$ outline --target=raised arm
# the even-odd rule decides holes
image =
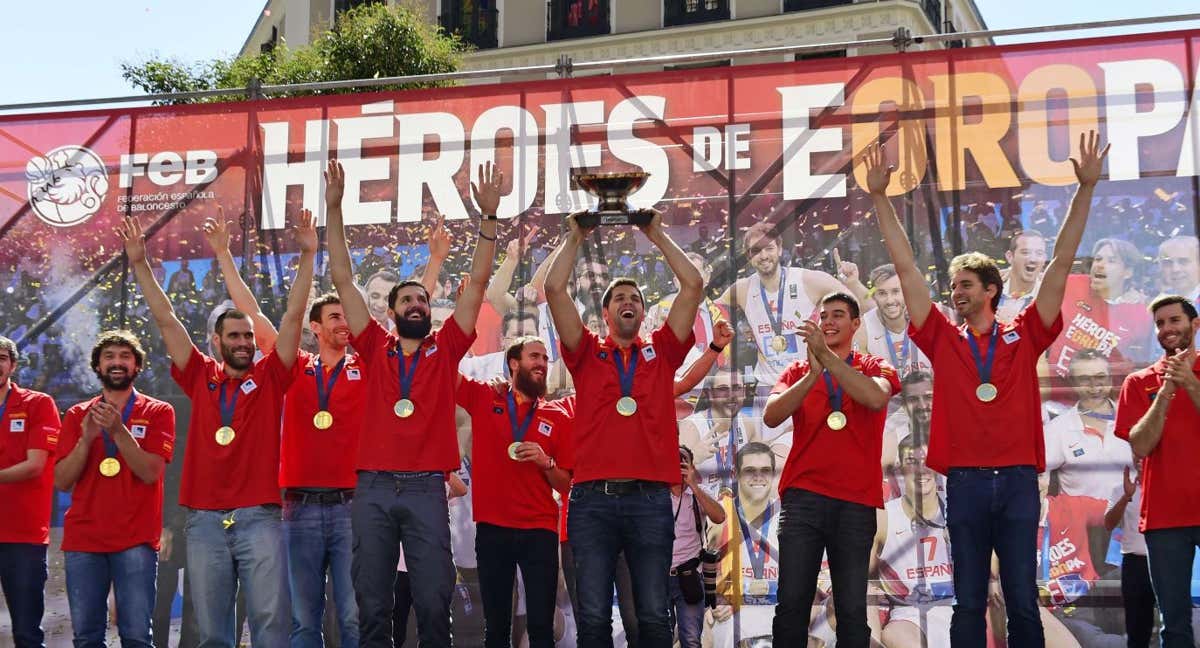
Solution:
[[[699,305],[703,297],[703,279],[700,271],[666,232],[661,223],[661,213],[656,211],[649,224],[641,228],[648,238],[663,254],[668,265],[674,273],[680,289],[669,310],[666,321],[667,325],[681,342],[686,340],[691,333]]]
[[[497,223],[495,218],[500,198],[503,173],[496,170],[490,162],[478,168],[478,183],[472,183],[473,195],[483,217],[479,225],[479,230],[471,265],[470,279],[457,300],[453,316],[461,329],[468,333],[474,330],[483,298],[483,294],[491,275],[495,254]]]
[[[1110,532],[1121,524],[1126,509],[1136,491],[1136,484],[1131,478],[1131,468],[1127,465],[1124,469],[1122,496],[1112,505],[1106,509],[1104,520],[1104,526],[1106,531]]]
[[[695,360],[682,377],[674,383],[674,396],[679,397],[695,388],[710,372],[720,354],[733,339],[733,328],[726,319],[719,319],[713,325],[713,340],[700,357]],[[713,348],[718,347],[720,351]]]
[[[358,335],[367,327],[371,320],[370,313],[363,294],[355,283],[349,249],[345,233],[343,216],[341,204],[344,192],[344,169],[337,160],[330,160],[325,173],[326,191],[326,218],[327,248],[329,252],[329,265],[332,279],[342,305],[351,334]]]
[[[859,301],[861,309],[865,312],[874,306],[874,301],[869,299],[869,290],[861,281],[859,269],[856,263],[842,260],[839,250],[835,247],[833,251],[834,263],[837,270],[837,280]]]
[[[1109,149],[1108,144],[1100,151],[1098,135],[1095,130],[1080,134],[1079,159],[1070,158],[1079,184],[1073,197],[1066,217],[1056,239],[1051,258],[1047,264],[1038,288],[1035,303],[1040,318],[1046,327],[1050,327],[1059,316],[1064,296],[1067,279],[1086,226],[1094,189],[1102,171],[1104,159]]]
[[[299,266],[288,296],[287,307],[282,319],[275,351],[283,366],[290,369],[296,360],[301,333],[304,323],[307,300],[314,273],[314,259],[319,244],[313,215],[306,209],[301,211],[299,219],[294,230],[297,243],[300,249]]]
[[[884,379],[866,376],[849,365],[844,359],[837,356],[828,346],[819,325],[807,319],[802,324],[798,333],[805,341],[808,348],[820,363],[828,369],[831,376],[844,391],[846,395],[869,409],[877,411],[886,407],[891,396],[890,389]]]
[[[568,234],[552,253],[549,269],[544,284],[546,298],[555,329],[563,346],[569,351],[577,349],[582,337],[584,326],[574,301],[568,291],[569,278],[574,267],[579,250],[587,233],[579,227],[576,217],[583,212],[567,216]]]
[[[518,265],[521,242],[519,238],[515,238],[507,244],[505,256],[491,280],[485,292],[485,297],[495,310],[502,315],[517,309],[517,299],[509,292]]]
[[[867,185],[885,245],[899,277],[902,291],[911,321],[918,328],[922,327],[933,305],[925,279],[917,266],[911,244],[897,217],[893,206],[886,193],[894,167],[886,165],[885,154],[881,145],[877,143],[870,146],[861,159],[867,170]]]
[[[428,294],[432,297],[435,293],[443,265],[449,255],[451,242],[449,235],[444,226],[444,219],[440,214],[431,228],[428,239],[429,257],[420,281]]]
[[[175,366],[181,371],[185,369],[193,347],[192,342],[186,329],[176,316],[168,298],[155,278],[147,260],[144,236],[139,220],[135,217],[126,216],[117,229],[124,245],[129,264],[134,272],[135,279],[145,299],[162,337],[167,352]]]
[[[218,203],[216,218],[206,218],[202,226],[203,234],[214,254],[228,293],[237,309],[247,314],[252,318],[257,346],[266,353],[274,346],[278,333],[273,323],[263,313],[251,290],[239,274],[230,247],[230,234],[223,210]]]

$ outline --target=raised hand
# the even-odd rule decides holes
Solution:
[[[584,240],[596,228],[592,227],[585,228],[580,225],[578,221],[579,217],[587,214],[588,210],[582,210],[570,214],[566,219],[569,234],[573,237],[577,237],[580,240]]]
[[[201,227],[203,234],[211,249],[215,252],[221,252],[230,250],[230,234],[222,206],[218,204],[216,206],[217,214],[216,218],[210,217],[205,219]]]
[[[98,428],[102,430],[111,430],[116,428],[121,422],[120,412],[112,405],[100,399],[89,409],[88,413],[93,419]]]
[[[478,166],[478,182],[472,182],[472,191],[474,199],[482,214],[486,216],[496,216],[501,196],[501,191],[504,175],[490,162]]]
[[[1103,150],[1099,150],[1099,134],[1094,130],[1090,130],[1086,133],[1080,133],[1079,158],[1070,158],[1077,180],[1081,185],[1094,186],[1098,181],[1103,168],[1103,162],[1112,144],[1106,144]]]
[[[121,224],[117,226],[117,231],[123,243],[128,260],[131,265],[146,262],[146,249],[143,231],[138,218],[126,216]]]
[[[1127,465],[1124,469],[1123,486],[1124,495],[1128,498],[1132,498],[1136,489],[1136,482],[1131,477],[1131,468]]]
[[[299,218],[293,230],[296,241],[302,253],[315,253],[319,245],[319,241],[316,229],[316,220],[310,210],[306,209],[302,209],[300,213]]]
[[[649,208],[641,211],[648,211],[654,213],[647,224],[638,226],[640,230],[644,233],[649,240],[654,241],[658,235],[662,233],[662,214],[657,209]]]
[[[833,251],[834,262],[837,269],[838,277],[845,285],[856,281],[859,279],[859,268],[854,262],[848,261],[842,261],[839,250],[835,247]]]
[[[896,168],[886,164],[886,156],[882,144],[877,142],[868,146],[866,153],[861,158],[866,169],[867,191],[874,195],[886,195],[886,190],[890,182],[891,175]]]
[[[719,318],[713,325],[713,335],[712,344],[723,349],[727,347],[734,337],[734,330],[730,323],[725,318]]]
[[[340,208],[344,194],[345,182],[345,176],[343,166],[335,159],[330,159],[327,166],[324,176],[326,184],[325,199],[327,208]]]
[[[1200,387],[1200,378],[1196,377],[1193,368],[1195,364],[1195,350],[1191,347],[1177,351],[1174,355],[1167,358],[1165,376],[1175,387],[1184,389]]]
[[[444,261],[449,256],[451,240],[448,232],[444,226],[444,216],[439,213],[430,229],[428,237],[428,244],[430,255],[432,258]]]
[[[817,372],[822,371],[824,367],[819,358],[832,353],[829,348],[824,335],[818,324],[808,319],[804,319],[797,334],[805,341],[806,345],[811,372]]]

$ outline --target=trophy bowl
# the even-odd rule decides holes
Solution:
[[[629,195],[643,186],[651,174],[645,172],[620,172],[616,173],[596,173],[576,174],[574,177],[578,185],[599,199],[597,210],[578,216],[577,221],[581,228],[590,228],[600,225],[629,225],[644,226],[650,222],[654,214],[653,210],[637,210],[630,207],[627,201]]]

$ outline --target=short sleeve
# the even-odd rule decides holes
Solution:
[[[554,451],[553,455],[558,466],[568,471],[573,471],[575,466],[574,419],[564,415],[556,424],[552,441]],[[564,408],[564,412],[568,411]]]
[[[930,309],[929,313],[921,327],[917,327],[911,320],[908,329],[908,336],[931,361],[935,360],[936,351],[939,344],[947,335],[954,335],[957,330],[938,306],[934,304]]]
[[[695,332],[690,328],[686,340],[680,341],[668,324],[665,323],[651,334],[651,342],[666,361],[673,371],[679,368],[683,363],[688,353],[695,344]]]
[[[370,319],[366,327],[357,335],[351,335],[350,343],[358,353],[359,362],[369,367],[371,361],[375,356],[374,352],[376,348],[387,344],[389,335],[375,319]]]
[[[81,426],[83,417],[86,412],[86,408],[78,405],[68,409],[62,420],[62,425],[58,445],[67,451],[57,453],[56,462],[62,460],[75,446],[81,437],[82,433]]]
[[[281,394],[287,391],[296,377],[295,366],[302,362],[302,358],[298,355],[292,368],[286,368],[274,349],[261,359],[256,367],[266,371],[269,377],[271,386]]]
[[[151,433],[146,436],[152,440],[142,445],[142,449],[162,457],[168,463],[172,462],[175,437],[175,410],[169,403],[163,403],[155,408],[149,423]]]
[[[1142,379],[1136,373],[1127,376],[1122,385],[1118,400],[1114,433],[1119,438],[1128,441],[1132,428],[1144,416],[1151,406],[1151,395],[1158,393],[1148,391]]]
[[[570,351],[566,346],[565,342],[560,340],[560,349],[562,358],[567,367],[571,372],[574,377],[582,367],[584,362],[594,353],[594,349],[599,345],[599,338],[595,333],[584,327],[577,347],[574,351]]]
[[[171,363],[171,376],[186,394],[191,394],[193,385],[199,380],[206,379],[208,372],[208,364],[211,359],[199,351],[197,347],[193,344],[184,369],[180,370],[174,362]]]
[[[899,393],[901,388],[899,376],[897,370],[891,364],[879,357],[872,357],[870,363],[864,367],[865,370],[864,375],[874,378],[881,378],[885,380],[889,387],[889,396],[894,396]]]
[[[456,366],[466,354],[476,339],[476,334],[474,330],[468,334],[463,331],[455,318],[450,316],[435,335],[435,341],[438,346],[446,349]]]
[[[481,408],[491,404],[492,398],[495,394],[490,386],[482,382],[460,375],[458,385],[455,391],[456,404],[463,408],[472,415],[480,414]]]
[[[807,363],[793,362],[787,366],[772,389],[770,394],[778,394],[783,392],[800,380],[808,373],[808,367]]]
[[[1030,340],[1039,354],[1047,350],[1064,328],[1063,317],[1060,309],[1050,327],[1046,327],[1036,307],[1036,301],[1031,301],[1029,305],[1017,315],[1013,322],[1014,328]]]
[[[55,401],[48,395],[39,395],[29,406],[29,420],[27,427],[28,449],[45,450],[54,456],[58,443],[62,425],[60,417]]]

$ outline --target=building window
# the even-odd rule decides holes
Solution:
[[[794,56],[794,61],[799,61],[816,60],[838,58],[845,58],[848,52],[844,49],[806,53],[799,53]]]
[[[602,35],[610,33],[610,0],[548,0],[547,40],[551,41],[590,36]]]
[[[269,39],[260,46],[260,53],[267,53],[272,51],[277,47],[279,39],[279,32],[277,24],[271,27],[271,35]]]
[[[942,17],[942,4],[941,0],[923,0],[923,8],[925,14],[933,26],[935,31],[940,32],[943,24]]]
[[[854,0],[785,0],[784,7],[785,12],[824,8],[827,7],[852,4]]]
[[[700,23],[721,20],[728,20],[730,17],[729,0],[664,0],[664,26],[673,26]]]
[[[495,7],[495,0],[441,0],[441,11],[439,17],[439,24],[448,33],[456,33],[465,41],[480,49],[498,48],[498,11]]]

